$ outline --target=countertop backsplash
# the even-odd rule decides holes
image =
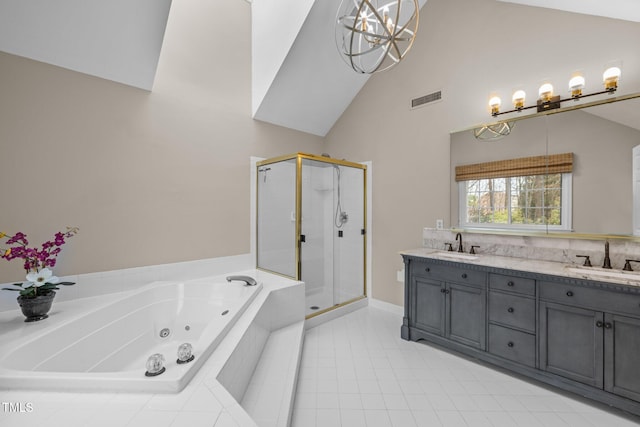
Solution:
[[[579,258],[575,255],[589,255],[593,267],[603,267],[605,241],[566,238],[562,237],[524,236],[497,234],[474,233],[462,232],[464,252],[468,253],[472,245],[480,247],[475,249],[476,253],[536,260],[540,260],[580,265],[584,262],[584,258]],[[610,257],[612,268],[619,270],[623,268],[626,259],[640,259],[640,243],[623,239],[610,239]],[[423,228],[423,247],[441,250],[446,250],[445,243],[452,243],[453,249],[457,251],[458,243],[455,239],[457,231],[428,228]],[[640,270],[640,264],[632,265],[635,270]]]

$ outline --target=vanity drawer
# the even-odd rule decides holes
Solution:
[[[535,335],[522,332],[496,325],[491,324],[489,327],[489,352],[493,354],[528,366],[535,367]]]
[[[608,312],[620,312],[640,316],[640,295],[616,292],[612,290],[590,288],[585,286],[564,284],[551,282],[540,282],[540,298],[544,300],[575,306],[580,306]]]
[[[449,281],[458,283],[469,284],[484,285],[486,280],[486,273],[481,271],[473,270],[464,268],[464,265],[457,267],[432,263],[425,261],[416,261],[411,265],[412,273],[415,275],[428,278],[445,281]]]
[[[519,293],[526,295],[535,296],[535,280],[531,279],[505,275],[495,274],[489,274],[489,283],[490,289],[502,290],[505,291]]]
[[[535,300],[517,295],[494,292],[490,292],[489,301],[489,319],[491,321],[514,327],[532,332],[535,332],[535,323],[536,317]]]

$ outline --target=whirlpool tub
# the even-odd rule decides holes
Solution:
[[[5,388],[25,389],[123,391],[176,393],[183,389],[214,350],[234,323],[262,288],[261,284],[246,287],[242,282],[226,282],[223,277],[209,280],[202,279],[185,282],[158,282],[113,298],[106,304],[69,319],[57,319],[53,316],[41,323],[24,338],[3,343],[0,355],[0,384]],[[162,354],[166,360],[164,373],[151,377],[145,375],[147,357],[157,353]],[[184,364],[177,364],[177,349],[183,342],[193,345],[194,360]]]

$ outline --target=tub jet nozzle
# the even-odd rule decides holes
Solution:
[[[191,362],[196,357],[192,354],[193,350],[192,344],[188,343],[183,343],[178,347],[177,356],[178,357],[177,362],[179,364],[183,364]]]
[[[163,373],[167,369],[164,367],[165,357],[161,354],[157,353],[150,356],[147,361],[146,364],[147,371],[145,372],[145,376],[151,377],[159,375]]]

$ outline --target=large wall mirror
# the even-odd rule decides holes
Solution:
[[[450,223],[452,227],[467,228],[460,221],[460,186],[455,180],[456,166],[534,156],[542,156],[573,152],[573,170],[571,174],[571,229],[564,231],[576,234],[597,234],[630,236],[634,235],[633,147],[640,146],[640,97],[581,109],[518,120],[508,136],[492,141],[478,141],[471,130],[451,133],[451,211]],[[554,232],[553,227],[545,227],[537,231]],[[519,230],[520,234],[528,234],[527,230]],[[640,202],[636,201],[636,213]]]

